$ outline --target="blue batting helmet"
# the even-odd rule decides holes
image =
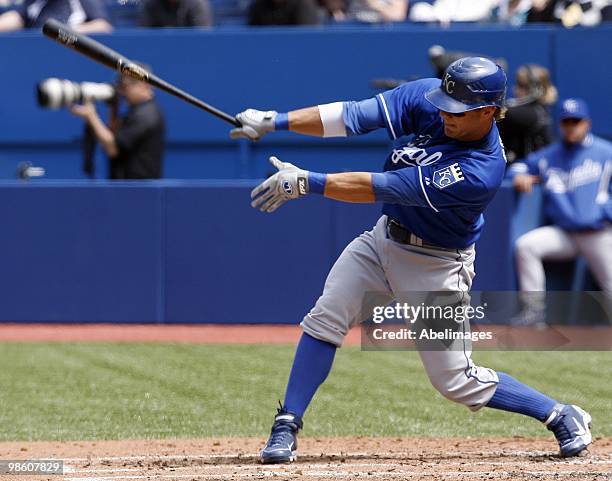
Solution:
[[[502,107],[504,103],[506,90],[506,76],[502,68],[490,60],[482,57],[466,57],[457,60],[448,66],[444,74],[440,87],[431,90],[425,94],[425,98],[438,109],[446,112],[457,113],[473,110],[488,106]]]

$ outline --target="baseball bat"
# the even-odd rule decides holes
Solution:
[[[234,117],[208,104],[158,77],[122,55],[85,35],[78,33],[56,20],[52,19],[46,21],[42,29],[43,33],[48,37],[63,45],[76,51],[120,73],[145,82],[212,114],[221,119],[237,127],[241,126],[240,122]]]

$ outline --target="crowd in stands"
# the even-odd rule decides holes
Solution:
[[[437,24],[445,26],[455,23],[480,23],[499,22],[515,26],[531,23],[557,23],[569,28],[576,26],[592,26],[612,21],[612,0],[0,0],[0,32],[14,31],[26,28],[38,28],[50,17],[62,20],[83,33],[104,33],[112,31],[113,27],[208,27],[213,25],[242,24],[257,26],[280,25],[314,25],[334,23],[374,24],[400,22]]]

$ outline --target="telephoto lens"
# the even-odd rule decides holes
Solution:
[[[58,109],[69,106],[76,103],[82,103],[86,101],[110,101],[115,95],[115,89],[112,84],[104,83],[83,82],[79,83],[68,80],[55,78],[50,78],[42,81],[37,84],[37,100],[40,107],[52,109]]]

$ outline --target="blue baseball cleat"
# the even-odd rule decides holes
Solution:
[[[585,450],[592,441],[592,436],[590,431],[590,427],[592,419],[590,415],[578,406],[558,404],[554,407],[545,423],[548,429],[553,432],[559,444],[561,457],[569,457],[578,455]]]
[[[265,446],[261,452],[261,461],[265,464],[273,464],[293,462],[296,458],[297,444],[297,433],[303,426],[301,418],[295,414],[287,411],[281,406],[277,413],[271,430],[271,434]]]

